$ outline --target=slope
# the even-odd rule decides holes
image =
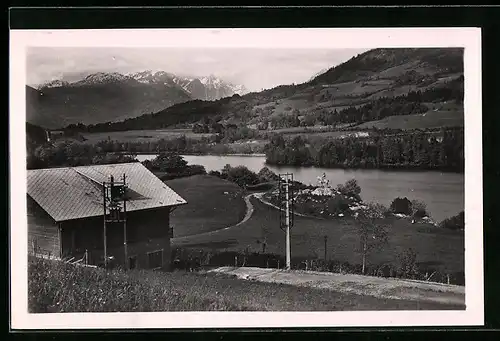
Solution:
[[[420,48],[418,49],[375,49],[354,57],[344,63],[332,68],[308,82],[297,85],[285,85],[255,93],[250,93],[243,96],[234,96],[211,102],[197,101],[178,104],[151,115],[146,115],[133,119],[108,125],[97,125],[92,127],[93,131],[148,129],[156,129],[182,123],[193,123],[219,116],[225,122],[257,127],[264,130],[286,128],[297,126],[328,125],[343,123],[358,124],[394,115],[424,114],[429,109],[422,101],[441,103],[454,98],[459,105],[463,105],[463,49],[447,48]],[[355,115],[348,119],[337,118],[338,113],[348,117],[353,108],[362,108],[376,117],[365,117],[361,114]],[[393,98],[397,103],[386,103],[375,110],[369,105],[386,101]],[[463,110],[457,110],[458,120],[463,120]],[[384,105],[391,110],[384,111]]]

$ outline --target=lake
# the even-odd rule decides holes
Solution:
[[[356,179],[361,188],[361,197],[366,202],[377,202],[389,206],[393,199],[397,197],[406,197],[411,200],[417,199],[424,202],[432,218],[438,222],[446,218],[457,214],[464,209],[464,174],[452,173],[444,173],[436,171],[402,171],[372,170],[353,170],[307,167],[279,167],[266,165],[267,167],[276,173],[292,172],[295,180],[306,184],[316,184],[318,177],[325,173],[333,187],[350,179]],[[203,165],[207,171],[220,170],[227,164],[234,166],[242,165],[255,172],[265,167],[265,156],[233,156],[197,155],[182,155],[189,164],[196,164]],[[142,154],[136,156],[139,161],[153,158],[157,155]]]

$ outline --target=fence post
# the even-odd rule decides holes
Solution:
[[[237,267],[237,256],[235,256],[235,267]]]
[[[447,274],[447,284],[450,284],[450,276],[451,275]]]

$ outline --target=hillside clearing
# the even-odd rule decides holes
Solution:
[[[370,129],[374,128],[381,129],[403,129],[407,130],[414,129],[419,129],[443,127],[455,127],[464,125],[463,110],[455,111],[446,110],[444,111],[429,111],[423,114],[399,116],[390,116],[381,120],[366,122],[355,127],[361,129]]]
[[[135,130],[103,132],[85,133],[82,134],[85,139],[87,139],[86,143],[96,143],[103,140],[116,140],[120,142],[150,142],[157,141],[161,139],[172,139],[184,136],[191,138],[201,139],[203,137],[209,137],[214,135],[210,133],[202,134],[196,134],[191,131],[191,129],[159,129],[157,130]]]

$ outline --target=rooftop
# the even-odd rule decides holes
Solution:
[[[116,181],[120,181],[125,173],[128,188],[131,194],[127,202],[127,212],[156,208],[176,206],[188,203],[139,162],[128,163],[57,168],[27,170],[27,194],[45,210],[56,222],[103,215],[103,194],[102,183],[109,180],[112,175]]]

